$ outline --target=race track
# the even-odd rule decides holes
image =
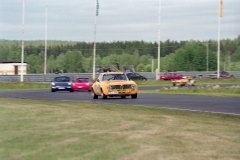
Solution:
[[[104,103],[116,105],[117,104],[128,104],[136,106],[151,106],[163,108],[171,108],[184,110],[201,111],[218,113],[231,114],[235,114],[240,115],[240,98],[215,97],[199,96],[192,96],[174,95],[152,94],[145,94],[139,93],[137,99],[131,99],[131,97],[126,97],[126,99],[122,99],[117,97],[105,99],[101,99],[101,97],[98,99],[93,99],[91,93],[83,91],[77,92],[73,92],[61,91],[52,93],[49,89],[36,89],[34,90],[16,90],[0,91],[0,96],[2,97],[23,98],[28,99],[47,100],[64,101],[85,102]],[[151,89],[152,88],[146,87],[140,87],[139,90]]]

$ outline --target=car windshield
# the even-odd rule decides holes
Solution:
[[[102,79],[103,81],[110,80],[126,80],[127,79],[125,75],[126,74],[104,74]]]
[[[56,82],[69,82],[70,80],[70,78],[68,77],[57,77],[53,80]]]
[[[78,78],[77,77],[76,82],[88,82],[90,80],[87,78]]]

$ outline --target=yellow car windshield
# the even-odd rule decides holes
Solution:
[[[107,74],[103,75],[102,81],[103,79],[103,81],[116,80],[127,80],[126,75],[124,74]]]

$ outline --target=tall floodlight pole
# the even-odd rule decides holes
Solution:
[[[160,20],[161,14],[160,16],[161,12],[161,0],[159,0],[159,13],[158,17],[159,15],[158,24],[158,67],[156,75],[156,80],[159,80],[160,76]]]
[[[46,12],[45,25],[45,57],[44,61],[45,59],[44,68],[44,74],[46,74],[46,69],[47,71],[46,67],[47,69],[47,5],[46,7]]]
[[[26,2],[27,1],[23,0],[23,6],[22,21],[22,45],[21,60],[21,76],[20,81],[23,82],[23,70],[24,56],[24,18],[25,14],[24,16],[25,12],[25,6]]]
[[[209,43],[207,41],[206,46],[206,70],[208,73],[209,70],[209,68],[208,63],[209,65],[208,58],[208,45]]]
[[[217,62],[217,77],[219,80],[220,74],[220,20],[222,16],[222,7],[223,5],[222,0],[219,0],[219,9],[218,24],[218,47]]]
[[[98,14],[99,5],[98,0],[96,0],[96,12],[95,16],[94,31],[94,42],[93,57],[93,73],[92,77],[94,81],[95,79],[95,65],[96,61],[95,63],[96,59],[95,61],[96,53],[96,22]]]

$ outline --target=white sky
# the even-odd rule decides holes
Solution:
[[[172,41],[189,40],[217,40],[218,36],[218,24],[219,0],[161,0],[161,12],[159,15],[159,0],[99,0],[99,14],[97,17],[97,33],[96,42],[102,42],[125,41],[137,41],[158,42],[158,23],[160,14],[160,40],[165,41],[168,39]],[[95,0],[26,0],[25,14],[24,19],[25,29],[24,40],[45,40],[45,32],[46,4],[47,6],[47,40],[60,40],[77,41],[94,42]],[[23,5],[23,0],[0,0],[0,39],[17,40],[22,40],[22,35]],[[220,39],[235,39],[240,33],[240,0],[223,0],[223,16],[220,22],[221,30]]]

